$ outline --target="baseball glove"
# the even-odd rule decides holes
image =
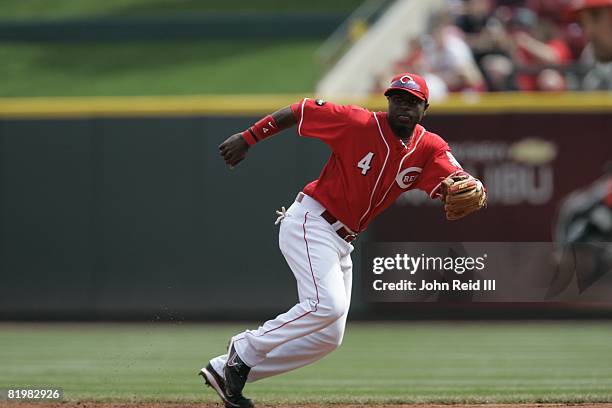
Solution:
[[[466,173],[460,173],[448,177],[442,181],[440,194],[444,205],[444,209],[448,220],[457,220],[465,216],[486,206],[486,192],[482,183],[477,179]]]

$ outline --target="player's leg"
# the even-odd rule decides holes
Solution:
[[[248,376],[247,382],[253,382],[265,378],[293,370],[315,362],[326,356],[337,348],[341,344],[346,318],[343,316],[327,327],[319,331],[300,338],[295,339],[281,345],[270,352],[266,357],[266,359],[252,369]]]
[[[285,343],[272,350],[260,364],[251,369],[247,381],[252,382],[299,368],[312,363],[324,357],[341,345],[343,337],[347,318],[346,313],[333,323],[321,330]],[[344,292],[350,305],[352,281],[352,262],[348,252],[340,261],[344,284]],[[225,361],[227,356],[223,356],[217,363],[220,371]]]
[[[254,367],[264,360],[267,354],[275,348],[289,341],[320,330],[333,323],[348,311],[349,301],[346,296],[342,271],[340,264],[341,255],[328,224],[322,219],[307,212],[294,211],[290,216],[282,222],[279,238],[281,250],[296,278],[300,302],[286,312],[266,322],[256,330],[248,330],[234,337],[234,345],[239,356],[247,365]]]
[[[315,362],[329,354],[341,345],[343,339],[348,313],[343,316],[327,327],[310,335],[292,340],[274,349],[267,355],[265,360],[250,371],[247,382],[252,382],[299,368]],[[340,263],[343,275],[345,294],[350,305],[352,282],[352,263],[349,253],[341,258]]]
[[[323,219],[293,206],[289,210],[289,216],[282,222],[279,237],[281,250],[294,274],[297,281],[300,302],[288,311],[265,323],[257,330],[248,330],[234,337],[236,349],[240,358],[248,365],[253,367],[265,360],[267,354],[277,347],[294,339],[303,337],[320,330],[335,322],[347,312],[350,299],[347,294],[341,260],[347,256],[350,262],[349,254],[352,247],[340,239]],[[216,371],[221,372],[227,357],[223,355],[210,361]]]

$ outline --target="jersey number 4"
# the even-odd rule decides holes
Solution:
[[[374,155],[374,153],[373,152],[369,152],[358,162],[357,167],[361,169],[361,173],[362,175],[366,175],[368,171],[369,171],[371,167],[370,164]]]

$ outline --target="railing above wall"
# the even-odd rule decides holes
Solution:
[[[217,95],[193,96],[97,97],[9,98],[0,98],[0,118],[16,119],[27,118],[135,117],[159,117],[259,115],[266,114],[300,100],[306,95]],[[428,110],[428,115],[445,114],[493,113],[514,112],[534,113],[539,112],[612,112],[612,92],[567,92],[553,94],[543,93],[454,94],[444,101],[433,104]],[[342,98],[334,99],[335,103],[354,104],[364,106],[372,110],[386,110],[386,99],[381,96],[359,100]]]

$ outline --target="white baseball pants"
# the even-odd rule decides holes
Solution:
[[[242,360],[252,368],[247,379],[251,382],[292,370],[317,361],[341,345],[350,303],[352,280],[352,261],[350,257],[353,246],[339,237],[330,224],[319,215],[325,211],[324,207],[311,197],[305,195],[300,203],[294,202],[287,211],[287,216],[282,220],[279,235],[279,246],[297,282],[299,302],[288,311],[265,323],[256,330],[247,330],[233,337],[235,349]],[[223,367],[228,357],[224,354],[211,360],[212,367],[223,377]]]

